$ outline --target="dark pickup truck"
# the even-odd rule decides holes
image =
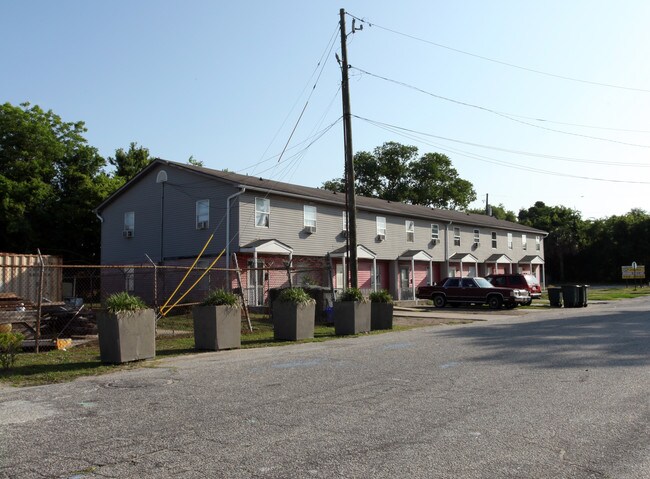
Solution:
[[[456,305],[461,304],[488,304],[491,309],[499,309],[503,306],[511,308],[521,304],[527,304],[531,300],[529,292],[525,290],[498,287],[494,286],[484,278],[470,277],[463,278],[445,278],[436,285],[419,287],[417,291],[417,299],[430,299],[436,307],[441,308],[448,304]]]

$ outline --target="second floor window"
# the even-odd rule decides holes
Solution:
[[[266,198],[255,198],[255,223],[256,227],[264,227],[268,228],[270,223],[270,200]]]
[[[196,203],[196,229],[205,229],[209,227],[209,202],[208,198],[203,200],[198,200]]]
[[[378,216],[377,218],[376,216],[376,223],[377,235],[381,235],[385,237],[386,233],[386,219],[387,218]]]
[[[132,210],[131,212],[125,212],[124,214],[123,237],[130,237],[134,236],[135,214]]]
[[[314,206],[304,205],[304,227],[311,227],[315,228],[317,224],[317,208]]]
[[[495,232],[491,232],[491,247],[494,249],[498,248],[497,247],[497,233]]]
[[[523,250],[527,250],[527,238],[525,234],[522,234],[522,248]]]
[[[513,238],[512,233],[507,233],[507,245],[509,250],[513,249]]]
[[[461,246],[461,237],[460,228],[458,227],[454,227],[453,231],[454,233],[454,246]]]
[[[415,230],[414,221],[410,220],[406,220],[405,223],[406,234],[406,238],[407,242],[414,242],[414,236]]]
[[[535,237],[536,251],[540,251],[541,249],[541,237],[539,236],[537,236]]]
[[[348,231],[348,224],[347,213],[348,212],[344,211],[342,213],[342,231]]]
[[[439,240],[439,225],[437,224],[431,224],[431,239],[434,240]]]
[[[473,240],[474,244],[479,244],[480,242],[480,230],[478,229],[474,229],[474,238]]]

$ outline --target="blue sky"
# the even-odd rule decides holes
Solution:
[[[642,0],[513,1],[352,1],[345,3],[305,1],[259,1],[221,2],[202,0],[170,1],[1,0],[0,53],[4,63],[0,77],[0,101],[16,104],[26,101],[54,111],[66,121],[85,121],[88,131],[85,137],[106,157],[133,141],[150,149],[152,155],[184,163],[192,155],[210,168],[223,169],[311,186],[343,174],[343,150],[339,67],[334,56],[341,51],[338,33],[339,8],[365,21],[364,29],[349,37],[354,151],[369,151],[389,140],[417,146],[421,153],[437,151],[448,155],[461,177],[472,182],[480,198],[472,206],[483,207],[485,197],[516,212],[539,201],[579,209],[585,219],[623,214],[635,207],[650,210],[650,28],[650,3]],[[280,163],[277,159],[306,105],[305,111]],[[345,17],[349,32],[352,17]]]

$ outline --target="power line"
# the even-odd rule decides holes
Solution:
[[[650,93],[649,89],[638,88],[612,84],[582,79],[556,74],[518,65],[473,53],[428,40],[409,34],[397,31],[365,20],[348,13],[353,18],[371,27],[376,27],[394,34],[398,35],[427,44],[486,61],[525,71],[559,79],[598,86],[638,92]]]
[[[491,113],[510,120],[514,122],[552,132],[573,136],[589,139],[608,142],[643,148],[650,148],[650,145],[645,145],[589,135],[565,131],[534,124],[520,119],[518,119],[523,117],[501,112],[485,107],[453,99],[436,94],[406,83],[369,72],[358,67],[349,66],[360,72],[367,75],[408,88],[441,100]]]

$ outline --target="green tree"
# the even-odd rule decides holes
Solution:
[[[195,156],[191,155],[188,159],[188,164],[195,166],[202,167],[204,166],[204,162],[193,157]]]
[[[6,103],[0,106],[0,250],[18,253],[34,253],[38,247],[44,253],[65,256],[67,261],[84,262],[97,262],[99,250],[99,222],[91,211],[115,188],[116,182],[102,171],[105,161],[83,136],[86,130],[83,122],[64,122],[58,115],[27,103],[16,106]]]
[[[539,201],[526,210],[520,210],[518,217],[520,223],[526,225],[549,232],[544,244],[545,248],[545,256],[547,264],[546,271],[548,276],[555,280],[564,281],[567,277],[567,262],[572,260],[586,243],[586,231],[585,224],[579,211],[562,206],[548,206],[543,202]],[[572,269],[568,272],[575,278],[576,272]]]
[[[148,149],[142,146],[138,146],[136,142],[131,142],[127,151],[121,148],[115,151],[115,157],[110,157],[108,160],[110,164],[116,167],[115,175],[122,178],[127,181],[134,177],[139,172],[153,161]]]
[[[517,215],[512,211],[507,209],[503,204],[499,204],[498,206],[490,205],[491,215],[492,216],[500,220],[504,220],[514,222],[518,221]],[[475,214],[486,214],[485,209],[479,208],[472,208],[467,210],[467,212]]]
[[[418,158],[418,149],[414,146],[403,145],[395,142],[386,142],[371,153],[363,151],[356,153],[354,157],[355,179],[355,190],[358,195],[441,208],[464,208],[477,198],[470,182],[459,177],[449,158],[441,153],[428,153]],[[323,188],[334,191],[345,191],[344,179],[338,178],[323,183]]]

